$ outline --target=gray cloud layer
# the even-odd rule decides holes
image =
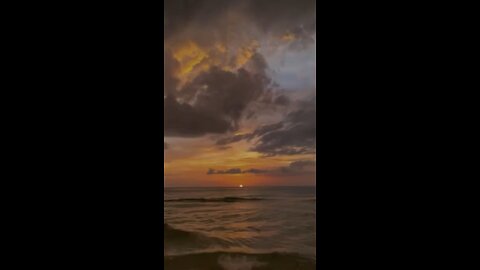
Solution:
[[[261,126],[251,133],[221,138],[215,143],[218,145],[226,145],[243,140],[250,140],[257,138],[255,145],[249,150],[261,153],[265,156],[288,155],[307,154],[311,154],[315,153],[316,141],[316,114],[315,101],[304,103],[304,107],[288,114],[283,121],[273,124]]]
[[[180,32],[184,31],[189,28],[218,29],[226,25],[224,15],[230,13],[234,13],[245,21],[251,22],[261,31],[265,33],[272,32],[282,32],[286,29],[293,29],[301,26],[304,31],[311,32],[315,31],[316,0],[246,0],[238,1],[232,0],[164,0],[165,12],[165,34],[165,38],[168,39]]]
[[[209,133],[222,133],[233,130],[238,129],[238,122],[248,104],[258,99],[264,92],[269,82],[267,78],[262,75],[254,74],[242,69],[235,73],[221,70],[215,67],[205,72],[189,83],[180,91],[168,94],[164,101],[165,122],[164,127],[166,136],[179,136],[188,137],[199,136]]]
[[[254,117],[258,110],[245,111],[253,104],[259,102],[281,106],[289,106],[290,100],[284,95],[275,95],[272,91],[272,81],[266,76],[268,67],[263,56],[257,51],[247,64],[249,70],[241,69],[235,72],[225,71],[214,67],[202,73],[179,89],[179,81],[174,75],[181,65],[172,55],[172,51],[165,49],[164,126],[165,136],[186,137],[197,137],[210,133],[221,134],[238,129],[240,120],[244,117]],[[269,34],[282,35],[288,30],[298,41],[291,44],[298,49],[302,48],[301,43],[311,40],[310,35],[315,32],[315,0],[278,0],[274,1],[256,0],[233,1],[229,0],[165,0],[165,41],[184,40],[193,40],[201,47],[211,47],[218,41],[224,41],[228,38],[233,46],[241,40],[249,40],[253,37],[259,37]],[[262,153],[268,156],[311,152],[312,142],[311,138],[312,128],[310,123],[299,123],[293,127],[288,119],[280,126],[272,126],[270,131],[260,129],[248,137],[236,137],[217,142],[220,146],[244,139],[259,138],[259,143],[251,150]]]
[[[316,141],[316,110],[313,108],[306,108],[295,111],[289,114],[283,122],[276,127],[282,126],[284,128],[272,128],[272,130],[268,132],[262,132],[258,141],[251,150],[257,152],[264,154],[266,156],[286,155],[307,154],[315,153]]]
[[[252,168],[247,170],[243,170],[243,171],[239,168],[233,168],[226,170],[217,170],[210,168],[207,172],[208,175],[219,174],[259,174],[282,175],[293,175],[306,174],[310,174],[315,172],[315,166],[316,162],[313,160],[298,160],[300,161],[295,161],[286,166],[281,167],[274,169],[269,170],[265,169],[260,169]]]

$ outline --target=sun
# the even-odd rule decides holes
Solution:
[[[243,184],[240,184],[239,187],[242,188],[243,188]]]

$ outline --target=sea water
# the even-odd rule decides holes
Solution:
[[[245,187],[241,188],[164,188],[164,241],[165,269],[218,269],[237,270],[260,269],[314,269],[316,262],[316,200],[315,187]]]

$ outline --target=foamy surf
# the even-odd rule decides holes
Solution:
[[[306,270],[315,269],[316,264],[314,260],[303,257],[297,254],[279,253],[257,254],[219,252],[215,252],[213,253],[202,253],[173,256],[169,256],[165,257],[165,269],[174,269],[191,270],[195,269],[228,270],[274,270],[299,269]]]

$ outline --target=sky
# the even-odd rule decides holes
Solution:
[[[280,185],[284,186],[315,185],[316,162],[316,28],[315,0],[165,0],[164,40],[164,134],[164,186],[261,186]]]

